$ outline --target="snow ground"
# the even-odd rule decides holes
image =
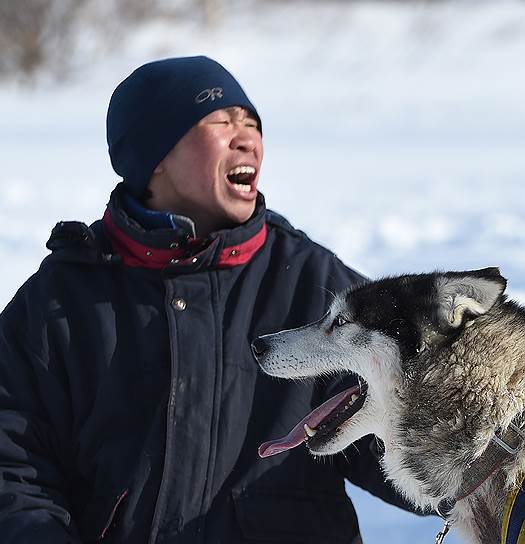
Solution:
[[[525,203],[523,198],[525,126],[525,4],[518,0],[465,0],[433,2],[269,2],[256,9],[251,0],[243,0],[231,12],[225,10],[218,28],[205,30],[194,23],[157,22],[145,25],[127,38],[122,51],[96,60],[79,58],[73,80],[60,86],[43,81],[35,90],[21,89],[9,83],[0,84],[0,257],[3,263],[0,307],[5,305],[23,281],[33,272],[46,252],[44,245],[52,226],[60,219],[80,219],[89,223],[101,215],[111,187],[118,181],[110,168],[104,137],[105,110],[112,88],[136,66],[154,58],[205,53],[223,62],[242,81],[263,119],[266,156],[261,188],[269,204],[318,241],[334,249],[345,262],[371,276],[442,269],[466,269],[498,265],[509,281],[508,293],[525,302]],[[352,488],[366,544],[380,543],[388,535],[389,542],[431,542],[440,525],[438,519],[423,519],[395,510]]]

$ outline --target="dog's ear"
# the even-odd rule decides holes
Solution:
[[[492,267],[479,270],[460,272],[448,272],[437,275],[435,283],[438,306],[438,320],[445,329],[456,329],[466,322],[488,312],[500,297],[505,289],[506,285],[506,279],[502,277],[498,268]]]

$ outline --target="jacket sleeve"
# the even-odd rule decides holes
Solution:
[[[42,354],[36,350],[30,335],[34,326],[34,317],[30,321],[24,297],[20,292],[0,316],[0,533],[2,544],[80,544],[66,498],[67,483],[59,454],[61,447],[51,413],[46,404],[48,398],[61,403],[59,387],[52,379]]]

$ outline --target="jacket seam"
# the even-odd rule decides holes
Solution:
[[[154,544],[157,540],[162,514],[164,510],[168,490],[169,472],[171,467],[172,451],[172,437],[174,429],[174,417],[176,398],[175,391],[176,387],[177,363],[176,348],[177,344],[175,340],[177,333],[176,321],[170,308],[170,301],[172,297],[171,283],[166,286],[165,300],[164,305],[167,316],[170,345],[171,363],[171,371],[170,388],[166,418],[166,438],[163,470],[156,502],[153,519],[150,532],[149,544]]]
[[[206,514],[209,510],[211,499],[210,499],[213,487],[213,478],[215,471],[219,429],[220,417],[220,403],[222,387],[222,336],[218,321],[216,308],[219,308],[219,298],[217,272],[210,275],[210,285],[213,301],[211,308],[215,330],[215,362],[214,366],[215,370],[215,376],[212,420],[210,436],[210,444],[208,460],[208,466],[206,478],[206,485],[201,506],[201,525],[203,540],[205,542],[206,534]]]

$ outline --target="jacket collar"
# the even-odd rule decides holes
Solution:
[[[147,230],[151,230],[160,228],[181,229],[191,237],[195,237],[195,224],[190,218],[178,215],[172,213],[152,210],[146,208],[131,195],[126,191],[122,191],[122,202],[123,208],[128,217],[136,221]]]
[[[120,255],[125,266],[155,269],[168,269],[178,273],[185,273],[208,268],[227,268],[247,264],[265,242],[267,230],[265,220],[266,210],[263,194],[258,194],[255,212],[248,221],[234,228],[221,230],[213,233],[206,239],[193,238],[184,229],[162,228],[146,230],[127,214],[123,206],[124,189],[120,183],[112,194],[103,219],[104,231],[112,246],[113,251]]]

